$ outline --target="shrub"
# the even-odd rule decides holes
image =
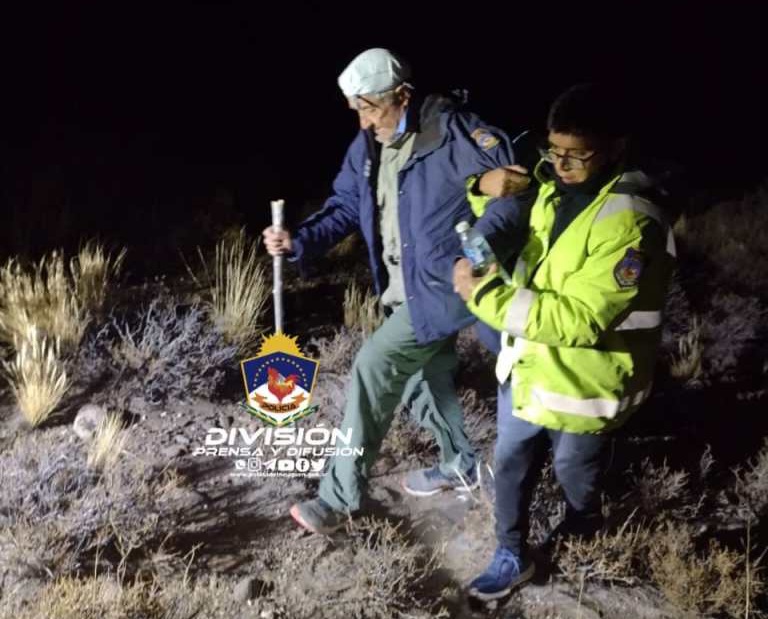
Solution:
[[[752,461],[748,462],[743,466],[735,470],[736,482],[734,488],[741,517],[749,521],[753,520],[757,521],[768,513],[768,439]]]
[[[701,325],[698,318],[694,317],[691,322],[690,331],[678,339],[678,350],[677,354],[673,359],[670,366],[670,374],[674,377],[685,382],[690,382],[695,381],[701,377],[702,371],[703,346],[701,340]]]
[[[204,289],[204,303],[216,327],[223,333],[227,343],[235,345],[240,351],[245,351],[258,340],[262,332],[262,312],[268,300],[270,292],[264,269],[258,262],[257,253],[258,241],[249,241],[246,236],[245,229],[241,228],[237,235],[229,234],[223,237],[216,245],[214,255],[213,274],[198,247],[203,274],[199,276],[188,270],[197,285]]]
[[[0,589],[6,591],[15,584],[28,580],[50,581],[75,574],[89,564],[98,553],[102,568],[115,567],[129,553],[137,564],[171,532],[180,530],[185,520],[199,517],[200,513],[171,500],[176,480],[166,472],[147,465],[135,458],[125,458],[105,474],[98,474],[88,465],[86,447],[78,441],[66,440],[71,436],[69,428],[46,429],[42,443],[38,433],[18,438],[12,448],[0,454],[0,469],[4,472],[0,490]],[[126,444],[127,450],[135,451],[137,447]]]
[[[80,249],[77,256],[70,261],[70,270],[76,295],[85,308],[97,312],[101,310],[104,304],[110,281],[119,276],[126,253],[126,248],[121,249],[114,257],[111,253],[105,251],[104,246],[94,240],[89,240]]]
[[[558,565],[561,572],[569,581],[581,584],[587,582],[598,582],[616,584],[637,585],[647,573],[647,552],[650,536],[650,529],[639,524],[631,527],[631,515],[616,532],[600,531],[591,539],[573,539],[564,541],[564,548],[558,559]]]
[[[346,374],[350,371],[356,356],[363,342],[362,332],[342,327],[334,333],[331,337],[313,338],[308,342],[308,347],[313,350],[312,356],[319,361],[319,371],[323,373]]]
[[[0,270],[0,332],[5,340],[15,346],[26,336],[30,327],[34,326],[48,338],[57,338],[65,350],[76,349],[89,322],[89,316],[65,272],[63,258],[60,253],[54,252],[48,256],[44,256],[31,271],[25,271],[15,259],[11,259]]]
[[[704,496],[700,497],[698,503],[694,498],[690,490],[690,475],[684,470],[672,470],[665,460],[659,465],[655,464],[647,457],[640,463],[639,470],[631,477],[636,492],[629,495],[630,500],[637,499],[639,508],[642,514],[652,519],[663,519],[668,517],[681,518],[691,518],[698,515]]]
[[[221,334],[211,326],[204,311],[197,306],[182,306],[170,297],[162,297],[154,300],[132,320],[119,320],[113,317],[108,325],[95,336],[95,341],[88,346],[97,351],[105,348],[110,356],[117,389],[127,397],[139,390],[151,403],[165,402],[170,398],[183,398],[196,395],[209,396],[219,388],[224,378],[224,368],[234,364],[238,347],[226,344]]]
[[[649,567],[653,578],[667,598],[681,610],[703,613],[725,613],[731,617],[745,616],[745,612],[766,587],[756,563],[749,564],[748,560],[735,551],[725,548],[715,540],[711,540],[707,548],[701,553],[697,553],[691,528],[686,525],[667,523],[654,533],[649,544]]]
[[[346,288],[344,296],[344,326],[349,329],[358,329],[366,336],[372,333],[382,324],[384,317],[380,306],[378,297],[372,294],[370,289],[363,290],[353,279]]]
[[[348,523],[349,542],[329,549],[327,542],[315,539],[311,546],[283,548],[273,556],[276,577],[269,598],[276,602],[282,612],[279,616],[294,619],[358,617],[368,619],[379,619],[445,617],[446,613],[440,609],[437,595],[427,590],[426,585],[435,574],[439,566],[437,555],[418,542],[411,542],[406,531],[386,520],[365,518]]]
[[[51,341],[33,326],[29,326],[24,338],[17,344],[18,350],[12,363],[3,362],[7,378],[20,411],[30,426],[35,427],[46,421],[61,402],[70,387],[70,382],[64,363],[60,357],[60,343],[58,339]]]
[[[739,368],[739,363],[744,361],[746,355],[758,340],[758,336],[765,313],[756,297],[744,297],[734,294],[717,291],[710,298],[710,306],[702,319],[703,359],[703,367],[708,377],[721,379]]]
[[[121,418],[119,414],[109,414],[102,420],[97,429],[94,438],[89,447],[87,464],[94,469],[102,471],[109,471],[114,467],[118,460],[125,443],[126,437]]]

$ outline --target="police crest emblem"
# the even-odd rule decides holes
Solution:
[[[482,150],[487,151],[494,147],[499,143],[499,139],[488,130],[484,128],[478,128],[471,132],[471,136]]]
[[[619,261],[614,269],[614,276],[617,283],[621,288],[629,288],[637,285],[644,266],[644,256],[638,249],[628,248],[623,258]]]
[[[310,407],[311,395],[317,376],[318,362],[303,356],[295,338],[279,333],[264,338],[258,356],[241,361],[241,366],[246,396],[244,407],[251,414],[272,425],[280,427],[294,422],[312,413],[317,407]]]

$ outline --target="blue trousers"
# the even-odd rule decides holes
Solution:
[[[603,454],[610,438],[607,434],[576,434],[552,430],[536,425],[512,415],[511,389],[508,381],[498,389],[497,440],[495,448],[496,534],[499,545],[505,546],[520,554],[526,552],[529,527],[529,509],[534,488],[539,476],[547,442],[552,445],[554,472],[566,496],[566,527],[573,532],[592,531],[602,523],[600,489]]]

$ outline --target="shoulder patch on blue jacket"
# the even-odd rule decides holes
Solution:
[[[494,147],[499,143],[499,139],[487,129],[483,128],[478,128],[471,132],[471,136],[482,150],[487,151]]]
[[[643,254],[639,251],[630,247],[626,252],[623,258],[619,261],[614,269],[614,276],[616,281],[621,288],[629,288],[637,285],[639,279],[643,269],[645,259]]]

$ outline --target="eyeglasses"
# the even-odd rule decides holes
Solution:
[[[561,155],[551,150],[551,148],[539,148],[538,150],[540,155],[543,160],[552,163],[556,163],[557,160],[561,160],[564,166],[574,170],[583,170],[586,166],[584,165],[598,153],[594,152],[590,155],[586,157],[577,157],[567,154]]]

